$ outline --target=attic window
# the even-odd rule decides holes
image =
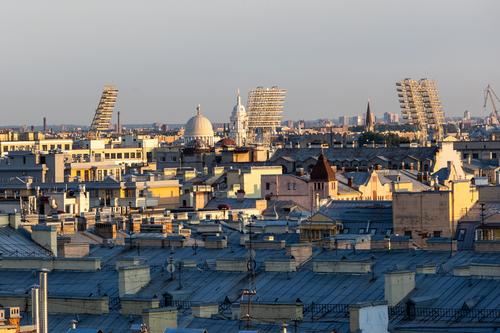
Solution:
[[[459,228],[457,237],[458,241],[464,241],[466,233],[466,229],[460,229]]]

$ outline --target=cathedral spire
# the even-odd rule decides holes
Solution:
[[[366,115],[365,122],[365,131],[368,132],[373,132],[374,130],[375,124],[375,120],[370,108],[370,101],[368,98]]]

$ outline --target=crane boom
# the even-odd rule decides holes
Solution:
[[[486,112],[487,108],[487,104],[489,99],[492,106],[492,110],[489,117],[491,118],[492,122],[492,123],[499,124],[500,118],[500,116],[495,103],[495,100],[500,103],[500,99],[496,94],[492,87],[489,85],[485,88],[484,97],[484,103],[483,107]]]

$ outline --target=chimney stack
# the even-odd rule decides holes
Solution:
[[[117,114],[117,133],[120,134],[121,134],[121,126],[120,111],[118,111]]]
[[[47,131],[47,122],[46,117],[43,117],[43,133],[45,134]]]
[[[353,186],[353,177],[348,177],[348,186],[351,187]]]
[[[243,189],[239,189],[236,193],[237,201],[241,202],[244,201],[245,197],[245,191]]]
[[[35,333],[39,333],[40,332],[39,323],[39,314],[40,316],[39,307],[39,287],[37,286],[33,286],[31,290],[32,308],[32,325],[33,325],[35,329]]]
[[[48,324],[47,291],[47,276],[48,270],[43,269],[40,271],[39,280],[40,289],[39,292],[39,319],[40,317],[39,326],[39,333],[48,333]]]

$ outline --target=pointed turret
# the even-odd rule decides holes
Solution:
[[[368,132],[374,132],[375,126],[375,120],[370,108],[370,101],[368,100],[367,104],[367,108],[365,122],[365,131]]]

